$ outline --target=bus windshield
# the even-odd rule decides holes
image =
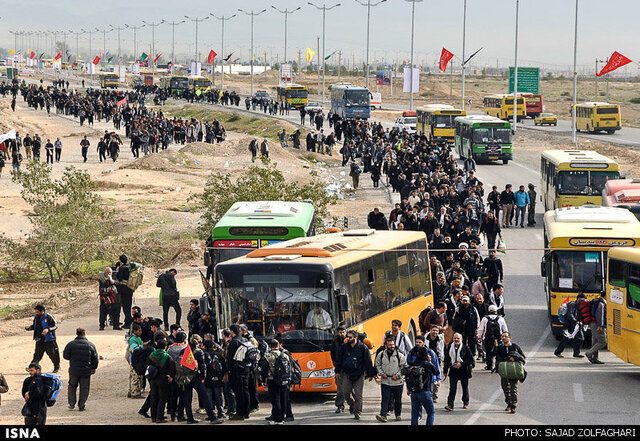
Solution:
[[[186,89],[189,87],[189,83],[188,78],[175,78],[171,79],[171,87],[174,89]]]
[[[231,269],[217,268],[219,281],[220,293],[223,308],[231,319],[231,323],[246,324],[256,337],[273,337],[279,333],[283,343],[290,351],[300,352],[322,350],[330,346],[333,338],[333,310],[330,295],[331,282],[329,273],[305,270],[297,272],[283,272],[279,269],[269,265],[246,269],[244,265],[242,269],[237,268]]]
[[[558,175],[558,188],[559,194],[568,195],[600,195],[607,181],[611,179],[619,179],[619,172],[597,171],[584,171],[560,171]]]
[[[365,90],[357,91],[353,91],[348,90],[345,91],[346,105],[349,106],[364,106],[366,107],[370,105],[369,92]]]
[[[473,131],[473,143],[497,143],[506,144],[511,143],[511,132],[509,129],[501,128],[475,128]]]
[[[556,251],[552,253],[552,290],[567,290],[593,293],[602,291],[603,287],[602,260],[602,253],[599,251]]]
[[[203,80],[194,80],[194,87],[208,87],[211,85],[211,81],[207,79]]]
[[[286,91],[286,97],[289,98],[307,98],[308,96],[308,91],[306,90],[291,90],[291,89]]]
[[[454,118],[459,115],[434,115],[433,120],[433,126],[436,128],[452,128],[453,126],[453,122]]]

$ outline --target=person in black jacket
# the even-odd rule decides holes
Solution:
[[[339,325],[337,329],[337,334],[334,338],[331,346],[330,353],[331,358],[334,366],[336,365],[336,360],[340,349],[345,343],[346,333],[346,329],[343,325]],[[344,404],[345,400],[342,388],[342,380],[336,375],[335,381],[337,389],[335,400],[336,411],[334,412],[339,413],[344,412]]]
[[[381,211],[380,213],[379,207],[375,207],[368,215],[367,221],[369,228],[377,230],[388,230],[388,224],[385,216]]]
[[[199,305],[199,300],[194,298],[190,300],[189,310],[187,314],[188,332],[189,339],[194,332],[194,328],[201,316]],[[204,334],[201,334],[201,337],[204,337]]]
[[[117,286],[120,302],[124,316],[124,326],[127,330],[130,326],[132,321],[131,310],[133,295],[133,291],[125,284],[129,280],[130,272],[127,255],[122,254],[119,259],[119,264],[117,267],[116,278],[119,282]],[[118,323],[114,323],[114,329],[121,329]],[[118,316],[118,321],[119,319],[119,313]]]
[[[180,325],[181,315],[181,308],[179,304],[179,293],[176,282],[175,277],[177,273],[176,269],[173,268],[158,277],[156,285],[157,287],[161,288],[162,296],[163,318],[165,331],[168,331],[169,322],[168,319],[169,308],[173,308],[176,314],[176,324]]]
[[[526,357],[521,348],[517,345],[511,342],[511,334],[508,332],[503,332],[501,336],[502,344],[494,348],[494,354],[496,358],[496,368],[497,370],[500,363],[509,361],[514,362],[525,363]],[[506,406],[505,411],[512,413],[516,413],[516,407],[518,399],[518,380],[507,379],[501,377],[501,384],[505,397]]]
[[[363,343],[358,340],[358,334],[354,329],[347,331],[347,342],[339,349],[336,360],[335,371],[335,376],[342,381],[343,392],[347,403],[350,407],[350,411],[354,416],[354,420],[359,420],[362,412],[362,402],[364,382],[365,376],[368,376],[370,382],[376,375],[372,365],[371,356],[368,348]]]
[[[462,343],[462,335],[456,332],[453,337],[453,341],[445,348],[444,371],[443,381],[448,375],[450,378],[450,389],[448,399],[448,403],[445,407],[445,410],[454,411],[454,402],[457,391],[458,382],[460,382],[463,392],[462,396],[463,404],[463,409],[468,408],[469,400],[469,381],[472,376],[472,370],[475,365],[475,361],[470,349]]]
[[[29,375],[23,382],[22,391],[22,395],[25,399],[25,403],[22,411],[25,418],[25,425],[45,425],[47,413],[46,398],[46,387],[42,378],[40,365],[36,363],[31,363],[28,368]]]
[[[230,415],[229,420],[243,420],[249,418],[250,410],[250,398],[248,381],[249,375],[249,369],[240,361],[234,359],[237,351],[247,340],[241,335],[239,325],[233,323],[229,328],[231,338],[228,344],[226,361],[228,370],[225,374],[224,381],[228,383],[235,396],[236,402],[236,414]]]
[[[170,385],[175,380],[176,368],[175,362],[172,358],[166,351],[166,340],[159,340],[156,344],[156,349],[149,357],[149,365],[153,364],[157,370],[157,374],[152,378],[150,378],[151,416],[152,422],[157,423],[162,423],[166,422],[164,415],[165,407],[169,399],[170,391]]]
[[[423,346],[421,347],[416,346],[415,351],[416,357],[412,359],[409,365],[423,368],[423,377],[422,390],[419,392],[412,392],[407,389],[407,393],[411,398],[411,425],[417,425],[421,408],[423,406],[427,414],[425,422],[428,425],[433,425],[435,418],[435,409],[433,403],[433,398],[432,394],[434,377],[440,375],[440,371],[436,365],[432,361],[428,347]]]
[[[215,321],[212,317],[211,312],[204,314],[199,318],[197,322],[193,327],[193,335],[198,335],[204,339],[205,334],[213,334],[213,335],[217,334],[216,329],[216,325]]]
[[[84,411],[86,402],[88,398],[90,390],[90,381],[91,377],[95,372],[98,366],[98,354],[95,345],[86,338],[86,331],[82,328],[77,328],[76,333],[77,337],[66,345],[63,352],[63,358],[70,361],[69,373],[68,392],[68,405],[69,409],[74,409],[76,402],[76,391],[79,384],[80,386],[80,393],[77,401],[79,410]]]

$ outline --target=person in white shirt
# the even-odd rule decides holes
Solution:
[[[330,314],[321,307],[320,305],[316,305],[307,315],[305,325],[307,328],[324,329],[329,329],[332,325],[332,320]]]
[[[482,319],[478,328],[478,341],[483,343],[486,358],[485,359],[485,370],[493,370],[493,356],[492,354],[494,347],[498,345],[502,334],[509,331],[505,319],[498,314],[498,309],[496,305],[490,305],[488,308],[488,314],[484,317]]]

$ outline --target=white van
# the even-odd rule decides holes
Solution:
[[[381,93],[370,93],[371,96],[370,100],[371,110],[381,109],[382,101]]]

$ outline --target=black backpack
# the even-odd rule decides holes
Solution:
[[[423,389],[425,381],[425,375],[424,368],[419,366],[408,366],[403,368],[402,372],[405,377],[405,381],[407,386],[407,390],[411,392],[421,392]]]
[[[291,376],[292,370],[290,358],[285,352],[281,352],[275,360],[273,378],[275,383],[280,386],[284,386],[289,384],[291,380]]]
[[[294,359],[289,353],[289,357],[291,362],[291,375],[290,384],[293,385],[299,385],[301,384],[302,376],[302,371],[300,365],[296,359]]]
[[[485,333],[485,337],[484,335],[485,340],[491,340],[491,341],[500,339],[501,335],[500,325],[498,324],[499,317],[497,316],[493,319],[487,316],[487,323]]]

